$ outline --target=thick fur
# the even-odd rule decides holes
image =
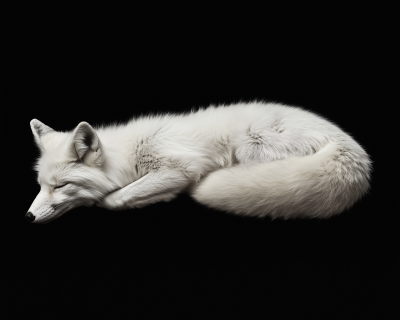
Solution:
[[[254,102],[206,108],[180,115],[167,114],[134,119],[124,125],[117,125],[93,129],[88,123],[82,122],[71,132],[57,132],[37,120],[31,120],[31,126],[35,140],[42,152],[36,166],[41,191],[29,210],[35,217],[35,222],[48,222],[76,206],[96,204],[107,209],[116,210],[139,207],[159,201],[170,201],[180,192],[187,191],[200,203],[221,210],[242,215],[290,218],[326,218],[341,212],[355,203],[368,190],[371,165],[368,155],[354,139],[328,120],[302,109],[278,104]]]

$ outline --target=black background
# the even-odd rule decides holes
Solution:
[[[130,17],[122,17],[122,11],[99,14],[90,10],[77,17],[59,12],[53,15],[35,17],[16,14],[8,32],[12,40],[6,50],[9,55],[6,65],[11,70],[6,80],[7,139],[5,184],[8,191],[3,201],[10,204],[2,215],[3,257],[4,277],[12,284],[6,294],[11,301],[37,300],[36,307],[64,302],[80,308],[99,308],[99,303],[113,301],[122,307],[137,307],[137,303],[171,299],[173,305],[179,305],[182,298],[192,301],[203,301],[204,305],[219,304],[230,293],[240,299],[253,294],[265,302],[270,294],[286,302],[290,297],[324,301],[335,297],[340,305],[353,305],[362,291],[374,302],[378,292],[387,292],[393,285],[396,248],[395,212],[390,205],[390,181],[394,174],[388,167],[385,134],[390,136],[390,107],[383,104],[391,86],[380,87],[390,66],[385,56],[376,51],[377,46],[385,44],[385,39],[377,35],[372,21],[354,21],[352,12],[339,23],[322,14],[317,21],[299,19],[288,25],[293,16],[283,16],[284,22],[266,24],[265,17],[258,16],[245,25],[240,16],[226,16],[220,12],[215,21],[206,15],[179,20],[168,16],[148,14],[144,19],[138,11]],[[75,209],[49,224],[37,225],[26,222],[24,216],[39,190],[32,166],[38,154],[29,125],[34,117],[57,130],[71,130],[82,120],[93,125],[125,121],[140,114],[187,111],[193,107],[249,101],[257,99],[301,106],[328,118],[354,137],[372,157],[374,170],[369,194],[347,212],[327,220],[301,220],[291,221],[243,218],[206,208],[183,195],[168,203],[160,203],[140,209],[114,212],[95,207]],[[222,15],[227,19],[216,23]]]

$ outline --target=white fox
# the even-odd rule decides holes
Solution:
[[[332,123],[321,117],[300,108],[271,103],[255,102],[205,108],[179,115],[171,114],[147,116],[131,120],[126,124],[95,128],[83,121],[71,132],[57,132],[35,119],[30,123],[36,143],[42,153],[35,166],[41,190],[25,216],[30,222],[47,223],[75,207],[96,205],[112,210],[139,208],[152,203],[172,200],[178,193],[186,191],[198,202],[213,208],[241,215],[277,218],[326,218],[339,213],[352,205],[368,190],[371,167],[369,156],[355,140]]]

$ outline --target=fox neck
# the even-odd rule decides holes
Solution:
[[[121,188],[141,178],[145,174],[137,170],[137,165],[136,160],[134,154],[125,150],[119,149],[112,145],[102,144],[102,150],[104,158],[102,169],[108,179],[114,188]]]

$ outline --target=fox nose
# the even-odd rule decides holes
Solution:
[[[35,220],[35,216],[30,212],[27,212],[25,215],[25,217],[28,221],[33,222]]]

